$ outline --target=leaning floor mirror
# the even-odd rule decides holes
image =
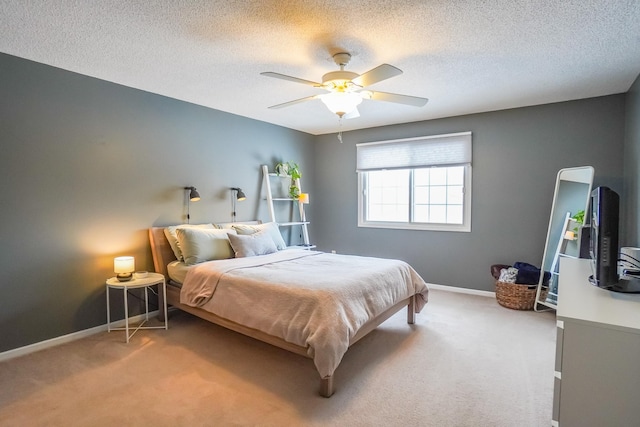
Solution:
[[[549,272],[551,277],[541,274],[536,293],[536,302],[533,307],[537,311],[543,311],[557,308],[558,299],[558,277],[559,257],[578,257],[580,253],[581,241],[581,229],[588,208],[594,173],[594,168],[589,166],[562,169],[558,171],[542,263],[542,271]]]

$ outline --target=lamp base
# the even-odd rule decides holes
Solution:
[[[116,276],[117,280],[121,282],[124,282],[129,281],[132,279],[133,275],[132,273],[118,273]]]

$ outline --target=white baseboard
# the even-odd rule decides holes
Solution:
[[[102,332],[107,331],[107,324],[106,324],[65,335],[29,345],[0,353],[0,362],[25,355],[73,341],[80,339]],[[139,315],[130,317],[130,322],[140,322],[144,319],[145,313]],[[125,323],[124,319],[112,322],[112,327],[124,327]],[[149,312],[149,316],[155,316],[160,312],[157,310]]]
[[[468,294],[487,297],[495,298],[495,292],[471,289],[444,285],[435,284],[429,283],[428,285],[430,289],[435,289],[444,291]]]
[[[87,337],[107,330],[107,325],[105,324],[96,327],[76,332],[15,349],[10,350],[0,353],[0,362],[28,354]],[[443,285],[428,283],[429,288],[438,290],[495,298],[495,292],[486,291]],[[144,314],[129,318],[131,322],[136,322],[142,321]],[[124,319],[119,321],[113,322],[113,327],[124,327]],[[157,310],[149,313],[150,316],[154,316],[159,313]]]

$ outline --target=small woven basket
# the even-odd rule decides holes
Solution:
[[[505,307],[518,310],[532,310],[534,306],[536,294],[537,286],[533,285],[527,285],[501,282],[497,280],[496,285],[496,299],[499,304]],[[542,288],[541,293],[541,299],[542,301],[546,300],[548,293],[548,288]]]

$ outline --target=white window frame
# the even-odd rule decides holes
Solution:
[[[471,132],[463,132],[461,133],[414,138],[359,144],[357,145],[405,143],[414,141],[429,142],[428,140],[436,140],[440,143],[448,138],[454,139],[461,136],[469,138],[469,151],[468,162],[462,163],[449,163],[443,162],[438,165],[431,165],[427,164],[419,165],[413,165],[405,167],[397,167],[397,169],[415,169],[427,167],[435,167],[464,166],[464,179],[463,220],[462,224],[431,223],[415,222],[366,221],[366,212],[367,200],[365,175],[369,170],[358,170],[358,227],[437,231],[466,232],[471,232],[472,179],[472,170],[470,153],[471,149]],[[411,198],[409,204],[409,210],[413,209],[413,202]],[[387,168],[382,167],[370,170],[386,170]],[[413,188],[409,188],[411,194],[413,194]]]

